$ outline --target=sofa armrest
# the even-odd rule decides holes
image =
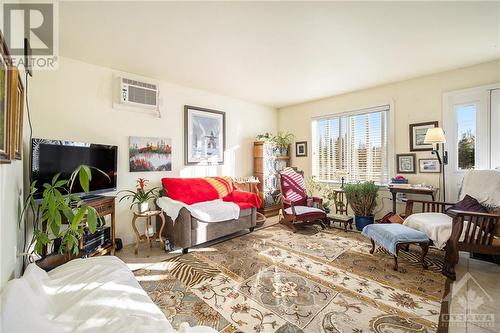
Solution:
[[[178,217],[173,221],[169,216],[165,214],[165,221],[164,235],[174,246],[183,248],[187,248],[192,246],[191,233],[192,226],[191,217],[191,213],[185,208],[181,208]],[[157,216],[157,231],[161,225],[161,219]]]
[[[407,200],[406,205],[405,215],[408,216],[412,214],[413,214],[413,210],[415,206],[415,204],[420,204],[422,208],[422,212],[436,212],[445,213],[445,210],[449,207],[453,206],[454,204],[455,203],[443,202],[434,201],[414,200]]]

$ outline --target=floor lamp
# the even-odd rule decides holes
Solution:
[[[444,166],[448,164],[448,155],[444,148],[444,145],[446,142],[443,129],[438,127],[434,127],[436,128],[431,128],[427,130],[424,141],[425,144],[432,144],[433,149],[431,153],[436,154],[437,158],[442,170],[443,188],[443,201],[446,202],[446,196],[445,173]],[[438,149],[440,144],[442,144],[443,158],[441,158]]]

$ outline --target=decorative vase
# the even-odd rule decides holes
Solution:
[[[142,202],[138,204],[138,212],[140,213],[144,213],[148,211],[149,209],[149,203],[147,202]]]
[[[355,218],[355,222],[356,228],[358,231],[362,231],[364,227],[370,224],[373,224],[374,222],[374,216],[357,216],[356,214]]]

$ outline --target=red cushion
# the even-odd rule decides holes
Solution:
[[[167,192],[167,194],[171,199],[179,201],[189,205],[201,202],[219,199],[219,193],[208,181],[202,178],[163,178],[162,181],[163,186]]]
[[[224,201],[228,201],[233,202],[238,205],[243,209],[240,205],[241,204],[247,204],[251,206],[247,207],[246,208],[252,207],[259,208],[261,207],[262,201],[259,196],[253,193],[244,191],[234,190],[234,191],[223,198]]]
[[[237,204],[241,210],[246,209],[252,208],[255,207],[251,204],[243,202],[235,202],[236,206]]]

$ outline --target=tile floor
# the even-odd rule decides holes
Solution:
[[[469,258],[469,253],[461,253],[460,261],[456,267],[457,279],[452,285],[449,307],[450,319],[449,333],[477,333],[500,332],[500,265]],[[153,245],[152,253],[149,257],[145,241],[139,245],[139,252],[137,257],[134,253],[134,245],[128,245],[115,254],[129,264],[130,268],[134,270],[146,266],[151,263],[162,261],[181,255],[181,251],[177,250],[167,253],[157,243]],[[277,217],[267,219],[263,228],[277,223]],[[208,247],[217,242],[210,242],[189,250],[192,251]],[[248,233],[244,230],[241,234]]]

